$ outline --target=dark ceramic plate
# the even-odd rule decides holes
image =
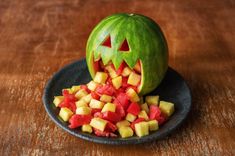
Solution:
[[[117,144],[115,145],[124,144],[137,144],[151,141],[163,138],[165,137],[178,127],[179,127],[186,117],[190,110],[191,104],[191,98],[190,91],[187,85],[181,76],[177,72],[170,68],[169,68],[165,77],[159,87],[150,94],[158,94],[162,100],[173,102],[175,105],[175,111],[173,115],[169,119],[166,123],[161,126],[159,130],[151,133],[147,136],[141,138],[137,137],[132,137],[124,139],[120,138],[110,138],[98,137],[94,135],[81,132],[81,130],[68,128],[68,124],[64,122],[58,117],[59,109],[54,106],[53,101],[53,97],[61,94],[61,89],[71,87],[72,85],[76,85],[88,83],[91,79],[87,67],[85,59],[82,59],[66,66],[59,71],[50,79],[46,85],[43,95],[43,102],[46,110],[48,114],[55,123],[60,127],[71,134],[80,138],[98,143],[111,144]]]

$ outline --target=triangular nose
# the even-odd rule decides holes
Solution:
[[[127,40],[125,39],[121,45],[119,49],[119,51],[129,51],[129,46]]]

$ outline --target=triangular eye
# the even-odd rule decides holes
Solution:
[[[127,40],[125,39],[121,45],[119,49],[119,51],[129,51],[129,46]]]
[[[110,35],[107,37],[106,38],[101,45],[104,46],[111,48],[111,40]]]

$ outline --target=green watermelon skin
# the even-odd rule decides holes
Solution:
[[[86,53],[86,59],[89,71],[93,79],[95,72],[93,64],[93,60],[100,57],[105,65],[111,60],[114,65],[117,69],[124,60],[129,66],[129,67],[133,68],[137,61],[141,59],[142,69],[142,77],[139,94],[142,95],[146,94],[154,90],[160,83],[164,77],[168,67],[168,52],[167,43],[163,33],[158,25],[151,19],[145,16],[136,14],[128,14],[124,13],[120,14],[115,14],[107,17],[100,22],[94,29],[91,33],[89,37],[87,42]],[[120,46],[125,39],[128,41],[130,52],[125,52],[119,51]],[[112,48],[106,47],[101,45],[103,42],[110,34]]]

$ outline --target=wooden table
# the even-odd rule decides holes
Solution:
[[[162,1],[148,0],[144,1],[124,0],[101,1],[95,0],[58,0],[54,1],[44,0],[27,0],[23,1],[15,0],[2,0],[0,4],[0,90],[1,97],[0,106],[0,155],[119,155],[235,155],[235,45],[235,6],[234,1],[225,0],[203,1],[194,0],[174,1]],[[163,30],[168,41],[170,55],[169,62],[170,66],[177,70],[187,81],[192,91],[193,101],[192,111],[183,126],[163,140],[141,145],[123,146],[116,146],[96,144],[76,138],[56,126],[45,112],[42,102],[42,92],[46,82],[55,72],[65,65],[81,58],[85,57],[85,46],[89,34],[94,27],[102,18],[116,12],[140,13],[148,16],[157,21]]]

